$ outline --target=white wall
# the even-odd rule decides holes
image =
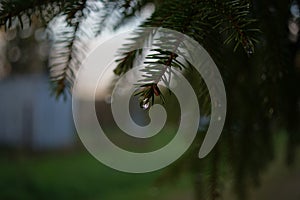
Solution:
[[[6,145],[14,147],[29,147],[37,150],[44,149],[51,149],[64,148],[73,144],[75,139],[75,131],[72,118],[71,101],[70,97],[65,101],[61,97],[58,101],[52,96],[50,96],[50,86],[46,75],[17,75],[0,81],[0,145]]]

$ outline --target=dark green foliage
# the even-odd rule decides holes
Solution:
[[[61,39],[58,39],[54,45],[53,52],[51,59],[50,68],[51,78],[53,82],[54,88],[56,92],[56,97],[63,93],[65,89],[71,89],[76,70],[77,70],[81,58],[80,54],[85,52],[81,50],[84,48],[84,44],[80,42],[82,37],[78,34],[86,34],[81,28],[81,24],[85,17],[85,11],[89,8],[86,8],[86,0],[82,0],[75,3],[65,7],[63,17],[65,18],[68,27],[63,31]]]
[[[19,0],[1,0],[0,15],[0,26],[4,26],[6,28],[10,28],[19,24],[22,28],[25,20],[29,22],[29,24],[36,18],[40,19],[46,26],[53,24],[60,18],[62,21],[66,21],[66,23],[55,40],[53,46],[50,63],[51,79],[53,83],[53,88],[57,96],[72,88],[75,73],[80,65],[85,52],[85,44],[82,40],[94,37],[100,34],[105,28],[110,27],[118,28],[140,10],[147,2],[143,0],[139,1],[132,0],[116,1],[110,1],[64,0],[31,0],[27,1]],[[99,10],[99,4],[103,4],[103,9]]]
[[[180,38],[172,38],[172,36],[161,36],[158,43],[151,40],[154,33],[149,33],[148,27],[163,27],[183,33],[191,37],[205,46],[214,58],[221,53],[214,47],[216,39],[209,37],[221,38],[221,43],[226,45],[233,44],[233,50],[236,51],[240,44],[250,56],[254,51],[255,35],[258,31],[258,29],[253,28],[253,24],[256,20],[250,16],[250,3],[243,1],[195,1],[191,0],[185,1],[165,1],[157,5],[157,9],[147,21],[143,23],[133,39],[126,51],[122,53],[123,57],[117,60],[119,64],[115,70],[119,74],[123,73],[130,69],[134,64],[137,51],[131,51],[138,42],[141,38],[145,40],[141,42],[147,42],[148,46],[153,46],[153,48],[163,50],[146,56],[145,68],[143,71],[147,72],[147,78],[143,81],[156,83],[161,80],[165,82],[163,77],[169,67],[175,67],[181,69],[185,67],[175,59],[172,54],[167,55],[164,49],[173,49],[173,53],[179,51],[181,44]],[[173,41],[173,47],[165,46],[166,44],[170,45],[170,42],[164,42],[164,40],[169,41]],[[208,93],[204,93],[204,96],[208,96]],[[203,89],[203,81],[200,81],[202,86]],[[150,57],[152,61],[147,61]],[[162,67],[163,64],[167,67]],[[199,87],[200,90],[204,90]]]
[[[13,25],[16,20],[18,21],[21,27],[23,27],[24,18],[27,18],[31,22],[33,15],[38,16],[42,21],[47,22],[51,21],[54,17],[64,10],[67,3],[70,5],[74,3],[74,1],[58,0],[30,0],[26,1],[16,0],[1,0],[0,19],[0,25],[6,27],[4,28],[9,28]]]
[[[114,72],[118,75],[123,74],[133,66],[135,59],[142,51],[132,48],[139,42],[139,38],[146,40],[155,33],[144,33],[143,27],[163,27],[178,31],[192,37],[200,43],[206,46],[212,31],[220,35],[225,44],[234,43],[234,50],[240,45],[249,53],[253,53],[255,39],[252,34],[258,30],[251,27],[255,20],[250,16],[249,3],[245,1],[235,1],[231,0],[223,1],[196,1],[192,0],[184,1],[158,1],[138,0],[102,1],[73,0],[69,1],[61,0],[46,0],[40,1],[32,0],[28,1],[14,0],[5,0],[1,2],[2,6],[0,13],[0,24],[8,28],[17,20],[22,27],[24,18],[30,21],[35,17],[37,17],[46,24],[56,20],[55,17],[63,17],[67,23],[63,33],[58,38],[54,45],[52,59],[50,66],[53,83],[57,95],[63,93],[65,89],[71,89],[73,84],[74,74],[80,64],[81,58],[84,54],[85,45],[81,41],[83,37],[89,38],[98,35],[106,28],[116,29],[128,21],[142,9],[144,5],[150,2],[154,3],[157,8],[151,17],[145,22],[141,26],[136,33],[136,37],[132,38],[133,42],[124,48],[121,53],[121,58],[117,59],[119,63]],[[93,24],[88,24],[89,17],[93,19]],[[102,6],[101,10],[99,7],[100,3]]]
[[[210,54],[221,72],[227,92],[228,109],[225,127],[219,143],[213,151],[207,158],[200,160],[196,157],[203,138],[204,133],[200,131],[199,137],[186,155],[168,170],[171,173],[164,176],[173,181],[183,170],[189,170],[194,174],[195,190],[199,199],[217,199],[222,193],[222,183],[232,180],[234,189],[239,199],[246,199],[246,186],[259,184],[260,175],[268,166],[275,155],[274,133],[285,129],[288,136],[287,162],[292,164],[296,147],[300,143],[299,122],[300,77],[294,61],[299,49],[299,39],[293,43],[289,38],[288,22],[291,18],[290,9],[291,2],[279,0],[252,0],[187,0],[141,1],[137,0],[91,1],[73,0],[69,1],[57,0],[31,0],[27,1],[19,0],[2,0],[0,14],[0,24],[8,28],[14,25],[17,20],[22,27],[22,21],[36,17],[48,24],[62,17],[67,21],[59,38],[54,45],[54,54],[50,66],[54,89],[58,95],[64,92],[66,88],[71,89],[75,72],[80,64],[84,46],[83,39],[99,35],[105,28],[116,29],[127,22],[149,2],[154,3],[156,8],[152,16],[140,25],[133,35],[120,51],[116,61],[118,65],[114,71],[116,75],[123,75],[135,66],[137,58],[143,56],[143,49],[135,48],[142,46],[151,46],[152,50],[145,55],[144,66],[142,70],[145,74],[143,78],[137,81],[140,87],[136,94],[140,97],[140,103],[153,104],[155,96],[160,96],[164,101],[163,90],[157,86],[160,81],[168,84],[167,74],[177,70],[185,75],[195,88],[202,108],[209,108],[204,112],[209,115],[210,101],[208,91],[202,78],[191,73],[193,69],[189,62],[181,57],[182,44],[180,38],[161,37],[159,41],[170,40],[175,40],[168,46],[153,39],[155,35],[155,29],[150,31],[146,27],[163,27],[183,33],[200,43]],[[93,12],[92,22],[87,21]],[[102,8],[97,7],[96,3],[102,3]],[[173,48],[173,52],[166,50]]]

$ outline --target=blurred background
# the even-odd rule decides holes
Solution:
[[[185,155],[170,166],[156,172],[141,174],[129,174],[116,171],[103,165],[89,154],[77,136],[72,117],[71,96],[67,93],[57,98],[51,94],[52,86],[49,80],[49,55],[58,36],[47,28],[37,19],[33,19],[31,26],[21,28],[18,24],[5,32],[4,27],[0,32],[0,199],[6,200],[23,199],[92,199],[115,200],[123,199],[196,200],[208,199],[293,200],[300,200],[300,117],[300,80],[299,76],[300,66],[299,41],[299,1],[284,3],[280,1],[267,1],[263,3],[254,0],[256,16],[261,19],[260,29],[266,36],[251,60],[247,55],[224,48],[222,58],[230,68],[220,67],[223,76],[228,97],[228,113],[225,127],[220,140],[214,150],[205,159],[199,160],[197,154],[209,120],[209,115],[203,117],[199,123],[199,136]],[[111,115],[109,95],[100,95],[95,105],[98,114],[104,114],[104,118],[99,118],[100,123],[106,124],[106,129],[114,133],[108,136],[116,143],[130,150],[147,151],[160,147],[170,141],[176,132],[179,113],[177,107],[178,103],[174,97],[168,97],[168,104],[164,105],[169,114],[169,123],[152,142],[126,137],[115,125]],[[149,120],[147,112],[140,108],[137,99],[133,96],[130,108],[134,119],[140,125],[146,124]],[[154,5],[149,3],[140,16],[137,14],[125,30],[136,25],[154,11]],[[112,31],[101,35],[97,41],[107,38],[109,34],[117,34]],[[189,76],[196,85],[199,77]]]

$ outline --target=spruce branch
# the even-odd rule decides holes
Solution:
[[[234,49],[235,52],[240,44],[243,47],[248,55],[253,54],[254,50],[254,44],[259,41],[255,38],[255,34],[259,32],[259,29],[253,28],[253,24],[257,21],[250,16],[250,3],[246,1],[236,0],[227,0],[223,1],[213,0],[205,0],[204,3],[208,5],[208,9],[206,9],[207,14],[209,19],[215,21],[213,28],[219,29],[220,34],[224,34],[225,37],[224,44],[230,44],[231,42],[235,42]]]
[[[64,27],[65,30],[62,34],[61,39],[57,40],[53,47],[50,61],[50,73],[51,79],[53,83],[53,88],[55,93],[57,97],[64,93],[66,89],[71,90],[73,82],[75,76],[75,72],[80,65],[81,61],[80,59],[84,54],[84,45],[81,41],[82,35],[84,33],[81,29],[81,25],[82,21],[86,18],[84,11],[87,7],[87,0],[83,0],[78,2],[65,9],[65,13],[64,17],[67,23],[66,27]]]
[[[22,28],[23,24],[24,17],[31,22],[33,14],[43,21],[43,22],[47,23],[61,12],[67,3],[72,4],[75,0],[70,1],[62,0],[29,0],[25,1],[21,0],[2,0],[0,3],[0,26],[4,26],[6,29],[11,27],[17,21]]]
[[[211,47],[219,40],[211,37],[216,36],[223,39],[223,44],[228,45],[234,41],[233,49],[235,52],[240,45],[243,47],[248,55],[252,54],[254,50],[254,43],[257,41],[254,36],[259,30],[252,28],[255,21],[250,15],[250,6],[248,2],[239,0],[227,0],[222,2],[215,0],[211,1],[205,0],[199,2],[192,0],[186,2],[174,0],[176,1],[166,1],[162,3],[151,17],[143,26],[159,26],[177,31],[185,34],[193,38],[214,54],[214,58],[219,54],[215,47]],[[171,66],[182,69],[183,65],[175,59],[179,55],[164,51],[164,49],[170,49],[165,45],[170,43],[164,41],[172,40],[172,38],[160,38],[162,42],[153,49],[156,52],[147,56],[144,69],[140,70],[144,72],[143,79],[138,81],[143,85],[147,83],[157,84],[161,80],[167,82],[164,75]],[[119,63],[114,72],[118,75],[125,73],[134,66],[137,50],[132,51],[124,51],[122,59],[117,60]],[[203,87],[204,83],[202,79],[199,87]],[[203,94],[208,95],[207,91],[199,95],[203,98]],[[150,90],[142,86],[140,90]],[[173,50],[176,52],[178,46]],[[204,98],[206,103],[208,98]]]
[[[94,28],[95,32],[95,36],[99,36],[103,31],[104,30],[108,28],[114,30],[118,30],[121,26],[126,24],[136,17],[137,13],[140,12],[143,7],[149,2],[151,1],[147,0],[112,0],[114,1],[104,0],[106,1],[101,1],[102,5],[100,6],[102,7],[96,14]]]
[[[9,27],[17,21],[23,26],[23,19],[27,17],[30,22],[32,15],[36,16],[47,24],[53,21],[55,17],[64,16],[67,21],[68,26],[63,31],[63,37],[53,45],[56,52],[53,63],[50,67],[54,75],[53,79],[54,83],[60,85],[57,94],[61,94],[64,87],[71,88],[73,79],[74,72],[80,63],[80,51],[78,46],[84,46],[81,37],[86,34],[82,27],[87,22],[84,18],[92,18],[91,26],[95,36],[99,35],[104,29],[109,28],[116,29],[129,21],[149,2],[155,3],[156,9],[152,16],[139,27],[136,32],[130,43],[126,45],[119,51],[120,55],[117,59],[118,65],[114,72],[118,75],[124,74],[134,66],[138,58],[143,53],[143,49],[135,49],[141,43],[150,46],[154,33],[147,33],[146,27],[163,27],[183,33],[191,37],[200,43],[211,53],[217,55],[218,49],[214,43],[216,37],[223,38],[225,44],[235,43],[233,50],[236,50],[240,44],[249,53],[253,52],[255,40],[254,36],[257,30],[253,28],[254,21],[251,16],[248,1],[240,0],[227,0],[223,1],[211,0],[203,0],[199,1],[193,0],[181,1],[183,0],[163,1],[139,0],[115,0],[111,1],[105,0],[94,1],[70,0],[31,0],[27,1],[17,0],[4,0],[1,2],[0,15],[0,26]],[[175,67],[182,67],[174,58],[172,64]],[[152,48],[164,50],[163,44],[159,48]],[[88,9],[89,5],[97,9]],[[81,12],[85,9],[85,13]]]

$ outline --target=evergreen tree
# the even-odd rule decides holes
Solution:
[[[287,162],[292,163],[294,158],[295,148],[300,141],[299,126],[299,100],[300,93],[299,62],[297,70],[295,59],[298,52],[299,42],[297,35],[291,33],[288,25],[292,23],[299,27],[299,16],[292,15],[290,11],[291,5],[299,9],[297,1],[267,0],[263,1],[255,0],[154,0],[100,0],[96,1],[88,0],[2,0],[0,8],[0,25],[8,29],[18,23],[21,28],[35,16],[48,26],[60,17],[67,21],[59,41],[55,41],[53,49],[59,49],[50,59],[50,74],[57,96],[72,88],[75,72],[80,64],[82,56],[85,39],[98,36],[106,28],[117,29],[127,23],[149,3],[153,3],[155,7],[154,13],[137,28],[131,43],[127,44],[121,51],[117,67],[114,71],[116,75],[122,75],[133,67],[135,59],[141,52],[137,50],[131,51],[140,39],[151,37],[150,33],[145,32],[147,27],[162,27],[178,31],[187,35],[201,44],[209,53],[216,63],[223,77],[227,91],[228,111],[224,132],[220,141],[211,154],[203,160],[189,159],[197,154],[200,143],[195,143],[185,157],[180,160],[170,168],[170,174],[164,174],[169,178],[173,178],[185,169],[190,170],[194,175],[196,195],[200,198],[217,199],[222,193],[221,188],[225,180],[234,179],[234,188],[239,199],[246,199],[246,189],[249,184],[258,184],[260,174],[267,166],[274,157],[274,133],[285,128],[288,137]],[[193,81],[202,88],[202,80],[189,74],[186,64],[178,63],[175,55],[162,49],[157,49],[148,56],[150,63],[146,69],[150,78],[157,79],[156,75],[151,70],[151,66],[162,63],[168,67],[179,68]],[[159,90],[156,81],[148,86],[146,82],[141,87],[138,94],[142,100],[150,101]],[[208,97],[208,93],[204,91],[199,97],[205,102]]]

